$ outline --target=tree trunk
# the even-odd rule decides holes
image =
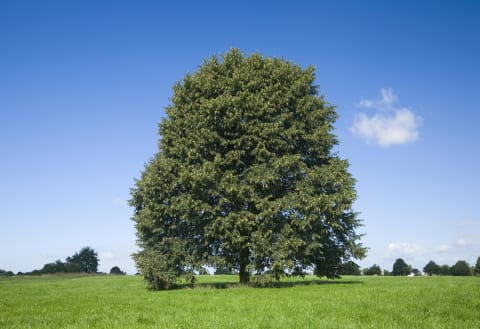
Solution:
[[[250,252],[248,248],[245,248],[240,251],[240,269],[239,274],[240,280],[240,284],[245,284],[245,285],[249,283],[250,275],[250,274],[247,269],[247,265],[249,264],[249,256]]]

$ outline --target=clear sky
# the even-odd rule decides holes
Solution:
[[[157,126],[172,95],[172,85],[187,73],[196,71],[203,59],[235,47],[247,54],[258,52],[265,56],[285,58],[304,67],[315,65],[320,91],[330,103],[336,105],[340,117],[336,124],[336,133],[340,140],[337,150],[341,157],[349,159],[359,195],[355,208],[363,219],[364,244],[370,248],[368,257],[360,263],[363,268],[375,264],[390,270],[395,259],[399,257],[421,270],[430,259],[440,264],[451,264],[464,259],[472,265],[480,254],[480,99],[480,1],[235,1],[19,1],[0,1],[0,270],[31,271],[57,259],[63,260],[86,245],[99,251],[101,271],[109,271],[114,264],[130,273],[136,272],[130,256],[136,249],[132,210],[127,205],[130,189],[146,163],[157,150]]]

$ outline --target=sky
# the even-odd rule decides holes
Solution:
[[[136,271],[131,255],[137,250],[132,208],[127,204],[134,181],[157,150],[158,125],[170,100],[174,83],[196,70],[204,59],[238,47],[246,56],[258,52],[267,57],[284,58],[306,68],[312,64],[316,69],[316,83],[327,101],[336,106],[339,116],[334,128],[340,142],[334,151],[349,160],[351,173],[357,181],[358,198],[354,206],[362,221],[363,244],[369,248],[368,257],[358,262],[363,268],[376,264],[389,271],[398,257],[420,270],[432,259],[438,264],[454,265],[457,260],[465,260],[473,266],[480,255],[479,171],[480,157],[480,1],[235,1],[0,1],[0,269],[27,272],[59,259],[63,260],[86,246],[94,247],[100,258],[99,271],[107,272],[115,265],[133,275]]]

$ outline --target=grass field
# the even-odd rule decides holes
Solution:
[[[480,277],[348,277],[333,281],[311,277],[303,279],[284,279],[279,288],[260,288],[240,287],[235,284],[238,278],[234,276],[201,276],[195,289],[187,286],[177,290],[153,292],[146,290],[141,277],[135,276],[45,276],[41,277],[24,277],[0,278],[0,328],[212,328],[419,328],[480,328]]]

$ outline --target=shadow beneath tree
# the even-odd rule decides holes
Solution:
[[[365,282],[354,280],[333,280],[311,279],[303,279],[305,280],[287,281],[278,281],[264,282],[260,283],[253,280],[247,285],[236,282],[201,282],[193,284],[185,284],[177,286],[177,289],[222,289],[245,288],[256,288],[260,289],[265,288],[290,288],[299,286],[330,285],[343,285],[362,284]]]

